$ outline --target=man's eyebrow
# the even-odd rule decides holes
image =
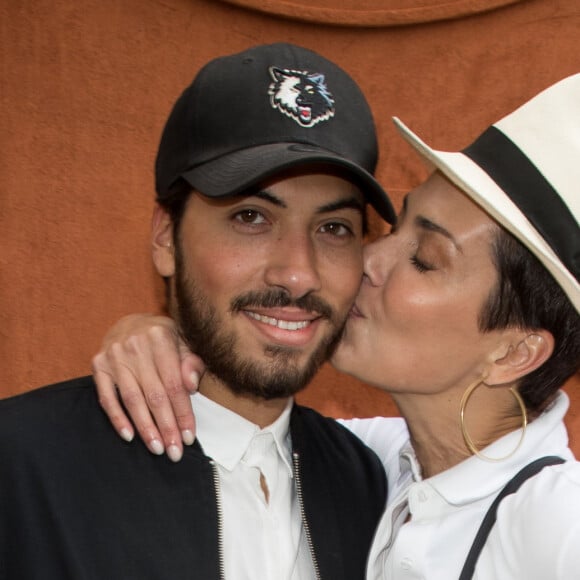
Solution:
[[[337,200],[328,204],[326,204],[317,208],[317,213],[319,214],[328,213],[343,209],[354,209],[358,211],[362,214],[364,214],[365,208],[364,204],[361,200],[354,196],[350,197]]]
[[[346,197],[318,207],[316,211],[319,214],[328,213],[342,209],[352,208],[364,214],[364,203],[355,196]],[[267,190],[256,190],[247,196],[250,197],[257,197],[283,208],[287,208],[286,202]]]
[[[264,200],[269,202],[279,207],[287,208],[287,204],[281,199],[276,196],[267,190],[256,190],[246,195],[249,197],[257,197]]]

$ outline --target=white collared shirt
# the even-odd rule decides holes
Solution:
[[[223,537],[225,576],[228,580],[310,580],[316,577],[303,529],[298,499],[294,487],[289,429],[290,414],[292,406],[291,399],[279,418],[271,425],[263,429],[196,392],[191,398],[196,420],[197,437],[205,453],[215,461],[219,478],[219,490],[224,528]],[[269,495],[268,502],[260,483],[260,473],[264,476]]]
[[[436,476],[423,480],[404,425],[400,419],[375,419],[343,422],[382,457],[389,479],[389,504],[377,530],[369,558],[367,580],[400,580],[404,579],[449,580],[458,578],[478,528],[487,510],[504,485],[525,465],[545,455],[557,455],[568,461],[564,464],[547,468],[524,484],[517,493],[504,499],[499,510],[497,520],[481,553],[473,578],[479,580],[569,580],[580,578],[580,463],[573,460],[563,419],[569,404],[568,397],[562,392],[550,408],[528,426],[522,446],[512,457],[496,464],[472,457]],[[514,431],[485,448],[485,454],[491,457],[503,457],[516,447],[522,432]],[[411,519],[404,523],[410,512]]]

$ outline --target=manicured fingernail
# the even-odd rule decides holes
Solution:
[[[150,448],[153,453],[157,455],[162,455],[164,452],[164,447],[160,440],[156,439],[153,439],[150,443]]]
[[[129,429],[125,428],[123,428],[120,433],[121,436],[125,441],[130,442],[133,440],[134,435]]]
[[[199,382],[200,378],[198,373],[194,371],[192,371],[190,375],[190,379],[197,389],[198,385],[199,387]]]
[[[167,454],[170,460],[174,462],[176,462],[180,461],[182,457],[182,453],[180,449],[175,445],[170,445],[167,449]]]
[[[182,431],[182,440],[185,445],[192,445],[194,441],[194,436],[192,431],[188,429]]]

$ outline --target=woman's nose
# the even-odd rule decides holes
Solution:
[[[379,286],[384,283],[391,265],[395,250],[395,240],[393,235],[388,234],[366,245],[363,250],[363,274],[366,281],[374,286]]]

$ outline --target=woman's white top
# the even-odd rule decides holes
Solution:
[[[525,482],[517,493],[506,497],[500,505],[496,522],[481,553],[473,578],[479,580],[565,580],[580,579],[580,466],[568,446],[568,438],[563,419],[569,404],[569,398],[562,392],[548,409],[528,426],[522,445],[512,457],[497,463],[485,461],[475,456],[436,476],[423,480],[404,421],[396,418],[357,419],[342,422],[381,457],[389,479],[389,503],[376,532],[367,567],[367,580],[400,580],[404,579],[457,580],[478,529],[491,503],[509,480],[526,465],[543,456],[556,455],[568,461],[564,464],[546,467],[537,475]],[[519,430],[503,437],[483,450],[488,457],[503,457],[516,447],[521,435]]]

